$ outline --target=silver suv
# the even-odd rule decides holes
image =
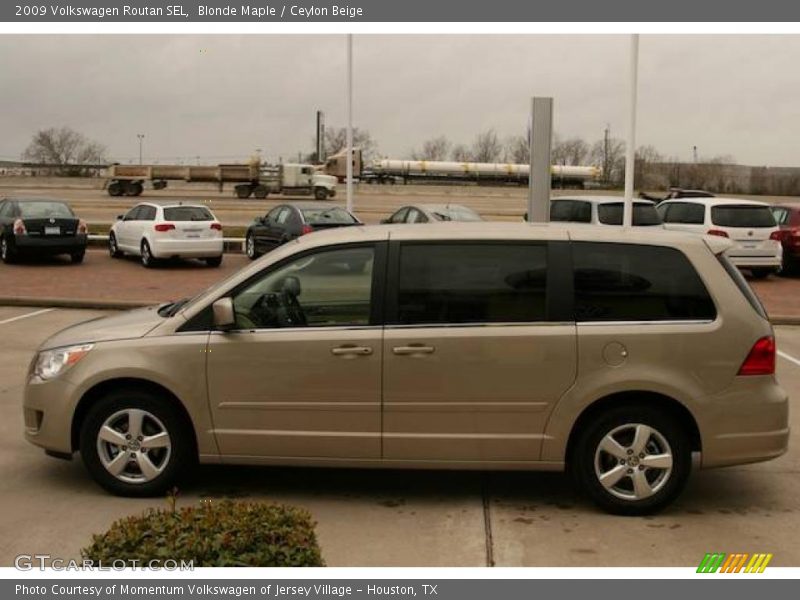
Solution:
[[[44,343],[32,365],[24,402],[26,437],[52,454],[67,457],[79,450],[91,475],[109,492],[134,496],[161,494],[196,462],[250,464],[414,468],[568,470],[588,496],[608,511],[624,514],[651,513],[673,500],[685,485],[696,452],[704,468],[767,460],[785,453],[789,434],[787,396],[775,380],[775,341],[763,308],[724,254],[729,240],[642,228],[628,229],[622,242],[619,229],[560,225],[447,223],[418,228],[403,226],[354,227],[304,236],[281,247],[193,299],[68,327]]]

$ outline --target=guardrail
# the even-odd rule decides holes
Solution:
[[[223,242],[224,252],[229,253],[245,253],[245,238],[223,238]],[[100,234],[90,234],[88,237],[89,246],[107,246],[109,237],[108,235]]]

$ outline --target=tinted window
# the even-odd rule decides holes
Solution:
[[[346,210],[339,207],[328,208],[304,209],[301,211],[305,222],[311,225],[342,224],[352,224],[358,221]]]
[[[287,207],[283,207],[276,217],[276,223],[281,225],[287,222],[290,215],[291,209]]]
[[[70,218],[75,217],[71,210],[66,204],[59,202],[38,202],[18,202],[19,213],[22,218],[47,218],[51,217]]]
[[[140,210],[144,207],[136,206],[130,210],[125,214],[124,219],[125,221],[137,220],[140,213]]]
[[[600,243],[573,243],[576,321],[651,321],[674,320],[713,320],[716,315],[715,307],[703,283],[686,257],[677,249],[655,246]]]
[[[403,223],[407,214],[409,210],[407,206],[397,211],[389,220],[390,223]]]
[[[741,272],[730,260],[724,253],[717,255],[718,259],[728,274],[756,312],[764,319],[768,319],[766,311],[762,304],[745,279]]]
[[[774,207],[771,210],[777,224],[782,225],[788,224],[789,218],[789,210],[784,208]],[[3,213],[0,209],[0,215]]]
[[[447,205],[449,206],[435,207],[429,209],[438,221],[450,221],[473,222],[482,221],[481,217],[472,209],[459,205]]]
[[[233,296],[237,327],[241,329],[259,328],[316,327],[369,324],[372,280],[373,247],[359,247],[346,249],[326,250],[302,257],[268,271]]]
[[[776,224],[771,212],[767,206],[737,205],[729,206],[716,206],[711,208],[711,218],[714,225],[726,227],[748,227],[752,228],[765,227],[775,227]]]
[[[454,243],[450,244],[410,244],[401,246],[399,284],[399,322],[404,324],[523,322],[545,321],[546,249],[545,245],[519,244]]]
[[[704,205],[693,203],[671,203],[663,206],[664,223],[695,224],[703,224],[705,220],[705,212],[706,208]]]
[[[213,216],[209,210],[205,207],[185,206],[173,207],[164,208],[164,219],[167,221],[209,221],[213,220]]]
[[[9,217],[11,213],[11,203],[7,201],[3,201],[5,202],[0,203],[0,217]]]
[[[137,216],[137,220],[151,221],[155,220],[157,210],[156,207],[144,205],[140,207]],[[165,219],[168,220],[173,220],[171,219]]]
[[[591,223],[592,217],[591,212],[592,208],[591,203],[585,201],[563,200],[556,200],[551,203],[550,214],[550,220],[556,222],[568,222]]]
[[[633,207],[632,222],[633,226],[650,226],[661,225],[662,221],[654,205],[649,203],[634,203]],[[622,225],[624,206],[622,202],[617,203],[604,203],[598,205],[598,219],[600,223],[607,225]]]
[[[427,218],[421,213],[417,209],[411,208],[408,212],[406,219],[406,223],[412,224],[415,223],[422,223],[427,222]]]

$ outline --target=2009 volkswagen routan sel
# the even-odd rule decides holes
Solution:
[[[420,228],[399,226],[353,227],[306,236],[285,245],[193,299],[71,326],[45,342],[32,363],[24,401],[26,437],[55,456],[69,456],[79,450],[91,475],[111,493],[135,496],[163,493],[193,462],[215,463],[426,468],[569,470],[587,495],[608,511],[625,514],[651,513],[673,500],[684,486],[697,453],[703,468],[767,460],[785,453],[788,441],[788,398],[775,379],[775,341],[763,308],[723,253],[730,241],[673,232],[612,229],[559,225],[449,223]]]

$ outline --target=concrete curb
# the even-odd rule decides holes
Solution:
[[[59,308],[125,310],[156,305],[167,301],[167,299],[160,301],[104,300],[60,298],[56,297],[49,298],[45,297],[6,297],[0,296],[0,306],[50,307]],[[778,315],[770,318],[770,324],[777,325],[800,326],[800,316]]]

